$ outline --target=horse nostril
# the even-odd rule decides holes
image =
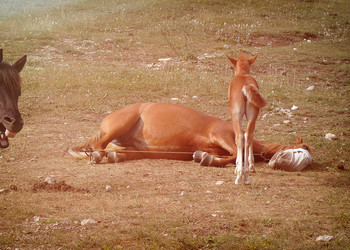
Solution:
[[[11,124],[15,122],[15,119],[10,117],[4,117],[3,120],[6,121],[6,122]]]

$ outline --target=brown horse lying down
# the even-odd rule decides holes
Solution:
[[[99,164],[104,156],[108,157],[108,162],[112,163],[122,161],[146,158],[163,159],[186,160],[194,160],[204,166],[215,166],[222,167],[235,162],[236,152],[235,137],[231,123],[203,113],[188,107],[172,104],[150,103],[137,103],[128,107],[115,111],[103,119],[98,133],[83,145],[71,147],[66,152],[72,156],[78,158],[87,157],[86,152],[91,152],[92,161]],[[263,160],[270,159],[275,153],[285,149],[298,148],[310,149],[307,145],[302,143],[302,139],[299,137],[295,146],[288,146],[276,144],[267,144],[254,140],[253,145],[253,150],[256,160]]]

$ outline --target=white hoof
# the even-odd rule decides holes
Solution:
[[[114,163],[118,162],[118,157],[116,152],[108,152],[107,155],[108,163]]]
[[[198,163],[200,163],[202,159],[204,154],[205,154],[205,152],[198,150],[194,152],[193,156],[193,160]]]
[[[235,184],[238,185],[242,185],[243,184],[242,177],[243,176],[237,176],[236,181],[235,179]]]
[[[92,155],[92,162],[96,164],[99,164],[102,160],[102,158],[98,152],[93,152]]]
[[[255,168],[253,164],[250,164],[249,167],[249,171],[253,173],[257,172],[256,171]]]
[[[250,185],[251,183],[250,177],[248,176],[246,176],[245,179],[244,184],[246,185]]]

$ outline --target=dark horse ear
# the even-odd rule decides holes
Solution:
[[[26,55],[24,56],[15,63],[12,66],[16,69],[18,73],[21,72],[21,71],[23,68],[26,62],[27,57]]]
[[[4,61],[3,60],[3,49],[0,49],[0,62]]]

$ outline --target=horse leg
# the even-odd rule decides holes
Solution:
[[[244,166],[245,184],[250,184],[251,182],[249,176],[249,169],[253,172],[255,172],[254,162],[253,147],[253,135],[255,128],[255,124],[259,111],[256,107],[249,103],[247,105],[247,115],[246,113],[247,119],[247,130],[245,134],[245,155]]]
[[[140,119],[140,111],[142,104],[138,103],[120,110],[115,111],[103,119],[100,126],[100,133],[102,137],[101,139],[92,145],[93,151],[92,156],[95,163],[100,163],[102,159],[105,155],[105,149],[110,142],[115,139],[126,134],[131,129],[135,126]],[[109,154],[109,161],[113,162],[113,158],[115,158],[114,162],[117,161],[114,154]]]
[[[237,175],[235,182],[236,185],[241,185],[242,183],[242,177],[244,169],[243,168],[243,154],[244,140],[244,136],[243,132],[239,132],[241,133],[236,133],[235,140],[236,140],[237,150],[236,167],[235,172]]]
[[[92,153],[92,161],[97,164],[99,164],[102,160],[102,158],[106,155],[105,150],[105,149],[109,143],[109,142],[113,140],[114,139],[107,135],[106,137],[106,135],[98,141],[92,145],[93,150],[95,150]]]

